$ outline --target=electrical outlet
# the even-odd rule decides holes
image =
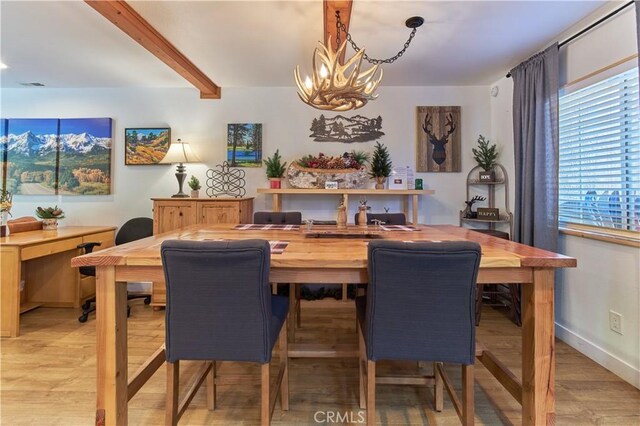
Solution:
[[[622,321],[622,315],[610,309],[609,314],[609,325],[611,330],[622,335],[623,334]]]

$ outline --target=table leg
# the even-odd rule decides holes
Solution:
[[[533,284],[522,284],[522,424],[533,425],[555,424],[555,353],[554,330],[554,269],[534,269],[533,278]]]
[[[97,307],[96,311],[97,343],[96,349],[97,357],[97,387],[96,424],[121,425],[127,425],[128,379],[127,362],[128,358],[127,339],[127,294],[126,283],[115,283],[115,266],[97,266],[96,271],[96,293]]]
[[[418,195],[413,195],[412,198],[412,216],[413,224],[414,226],[418,225],[418,212],[419,214],[418,205]]]
[[[276,212],[280,212],[281,210],[281,199],[280,194],[274,193],[272,199],[272,211]]]
[[[0,337],[18,337],[20,333],[20,293],[21,265],[19,249],[11,247],[2,247],[0,258],[2,275],[2,285],[0,288],[1,307],[0,316]]]

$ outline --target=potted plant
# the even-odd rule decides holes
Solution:
[[[266,167],[266,174],[269,179],[271,189],[281,189],[281,181],[286,169],[286,162],[281,162],[282,158],[279,153],[279,150],[277,150],[272,157],[268,157],[267,159],[263,161]]]
[[[369,176],[377,181],[375,187],[377,189],[384,189],[384,185],[388,176],[391,174],[392,168],[392,163],[387,148],[379,142],[376,142],[376,144],[370,165],[370,169]]]
[[[482,182],[495,182],[495,176],[494,167],[496,167],[498,154],[496,144],[490,145],[490,141],[479,134],[478,143],[478,148],[472,148],[474,158],[477,163],[484,171],[479,173],[479,180]]]
[[[54,207],[46,207],[48,208],[37,207],[35,213],[38,218],[42,219],[43,225],[43,230],[56,230],[58,226],[57,220],[65,218],[63,210],[57,207],[57,205]]]
[[[199,181],[196,177],[192,175],[190,180],[189,180],[188,184],[191,189],[191,198],[199,198],[199,190],[201,187],[201,185]]]
[[[12,207],[12,195],[8,190],[1,189],[0,192],[0,237],[3,237],[7,235],[6,229],[8,216],[11,215],[10,211]]]

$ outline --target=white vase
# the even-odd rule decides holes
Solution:
[[[52,218],[50,219],[42,219],[43,226],[43,230],[57,230],[58,226],[58,219]]]

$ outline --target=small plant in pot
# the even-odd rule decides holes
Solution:
[[[282,163],[282,158],[279,153],[279,150],[277,150],[272,157],[268,157],[267,159],[262,161],[266,167],[266,174],[269,179],[271,189],[280,189],[281,187],[282,176],[284,175],[286,168],[286,162]]]
[[[495,182],[495,173],[494,169],[497,163],[498,154],[496,144],[490,145],[490,141],[479,134],[478,143],[478,148],[472,148],[474,159],[477,163],[485,171],[479,173],[479,180],[482,182]]]
[[[42,219],[43,226],[43,230],[56,230],[58,226],[57,220],[65,218],[63,210],[57,207],[57,205],[54,207],[46,207],[48,208],[37,207],[35,213],[38,218]]]
[[[192,175],[190,180],[189,180],[188,184],[191,189],[191,198],[199,198],[199,190],[201,189],[201,185],[199,181],[196,177]]]
[[[370,166],[369,176],[377,181],[375,187],[377,189],[384,189],[384,185],[388,176],[391,174],[392,168],[392,162],[386,146],[377,141],[372,158],[370,162]]]

